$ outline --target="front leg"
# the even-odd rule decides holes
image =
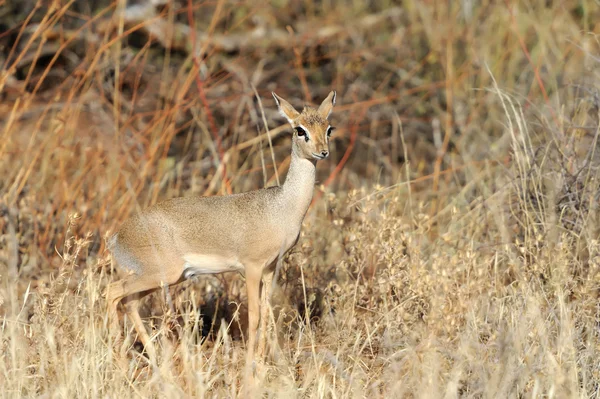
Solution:
[[[259,268],[248,268],[246,271],[246,279],[248,303],[248,337],[247,348],[246,367],[251,369],[254,358],[254,354],[256,343],[256,337],[259,323],[260,311],[260,287],[262,274],[262,270]]]
[[[268,334],[267,333],[267,327],[270,316],[270,299],[271,289],[274,271],[269,271],[262,277],[262,286],[260,302],[260,334],[258,346],[258,352],[257,354],[258,358],[262,360],[265,354],[266,343]]]

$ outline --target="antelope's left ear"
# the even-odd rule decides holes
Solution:
[[[318,111],[323,118],[327,119],[330,115],[335,104],[336,96],[336,92],[332,90],[329,94],[321,104],[318,109]]]

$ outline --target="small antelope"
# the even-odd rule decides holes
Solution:
[[[259,318],[264,329],[269,288],[277,259],[295,245],[298,239],[302,223],[313,196],[316,162],[329,156],[329,138],[334,127],[327,122],[336,100],[336,94],[333,90],[317,109],[306,106],[300,114],[287,101],[272,92],[281,115],[286,118],[293,129],[291,162],[287,178],[282,186],[225,196],[175,198],[150,207],[126,221],[118,232],[107,241],[114,260],[129,275],[109,285],[107,295],[110,317],[118,326],[117,307],[122,300],[127,313],[152,361],[156,360],[155,349],[138,313],[139,299],[165,285],[172,285],[197,275],[237,271],[244,274],[247,286],[249,335],[246,362],[253,362]],[[264,288],[261,301],[261,283]]]

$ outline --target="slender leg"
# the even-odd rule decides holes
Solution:
[[[246,364],[246,370],[247,388],[249,388],[249,383],[252,379],[253,370],[252,370],[258,325],[260,313],[260,296],[261,270],[247,268],[246,275],[246,279],[248,302],[248,336]]]
[[[268,329],[270,318],[270,296],[273,277],[273,272],[269,272],[263,276],[262,292],[261,296],[260,329],[260,333],[258,345],[257,357],[262,360],[265,354],[267,338],[270,334],[268,334]]]
[[[127,298],[129,302],[139,300],[139,294],[151,292],[159,287],[161,279],[156,276],[130,275],[109,285],[107,292],[107,300],[109,307],[110,316],[112,319],[112,325],[118,330],[117,306],[120,301]],[[150,356],[154,352],[154,348],[150,348],[151,344],[150,339],[146,330],[142,323],[137,310],[137,303],[134,302],[133,306],[127,310],[133,322],[137,333],[142,340],[146,349]],[[166,282],[170,284],[176,282],[178,279],[172,279]],[[150,360],[156,361],[156,358]],[[116,342],[120,342],[119,338]]]
[[[115,360],[121,369],[125,371],[128,367],[126,357],[123,352],[121,352],[124,342],[124,338],[120,330],[118,310],[118,305],[121,301],[124,294],[123,289],[123,285],[120,280],[110,284],[107,289],[106,296],[108,307],[108,321],[109,331],[112,330],[112,334],[114,334],[114,340],[111,345],[115,348],[118,348]]]
[[[140,299],[150,293],[152,291],[145,291],[142,296],[138,294],[128,297],[124,299],[125,307],[127,314],[133,323],[136,330],[152,363],[156,365],[157,358],[154,346],[139,314],[139,305]]]
[[[107,290],[106,296],[108,307],[108,315],[110,328],[118,332],[119,328],[118,313],[118,305],[122,298],[122,286],[119,281],[110,284]]]

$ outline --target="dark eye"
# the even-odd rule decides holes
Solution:
[[[334,129],[335,131],[336,127],[330,126],[329,126],[327,130],[327,136],[330,137],[333,131]]]
[[[296,131],[298,136],[301,137],[305,137],[305,140],[308,141],[309,141],[309,136],[308,138],[307,132],[301,127],[299,126],[295,128]]]

